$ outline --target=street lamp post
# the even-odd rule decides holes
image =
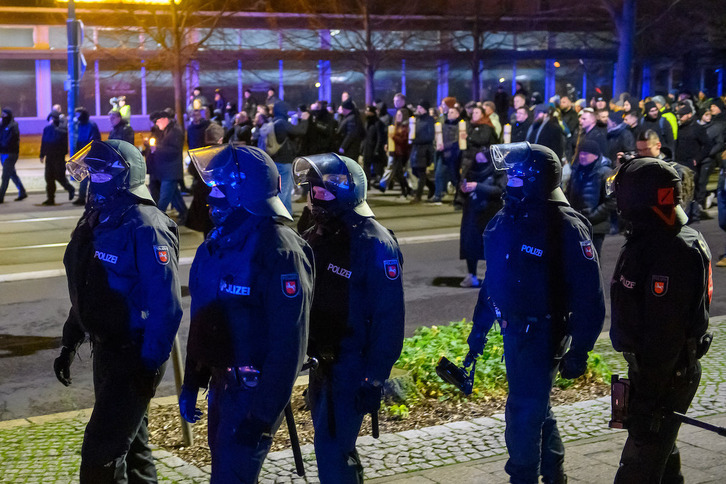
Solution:
[[[82,23],[75,18],[75,7],[74,0],[68,0],[67,34],[68,48],[67,46],[68,69],[68,78],[66,83],[68,110],[68,132],[69,152],[71,156],[75,153],[76,128],[73,122],[73,118],[79,95],[79,82],[82,74],[81,69],[81,63],[80,46],[82,38]]]

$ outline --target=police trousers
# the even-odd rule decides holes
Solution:
[[[679,451],[675,443],[681,423],[670,411],[686,412],[697,390],[701,376],[701,367],[699,362],[690,371],[685,371],[685,378],[671,378],[667,375],[663,382],[661,395],[645,395],[638,390],[643,376],[630,367],[629,376],[631,382],[629,426],[627,439],[621,457],[620,465],[615,478],[615,484],[660,484],[683,483]]]
[[[318,474],[321,484],[357,484],[363,482],[363,470],[355,445],[363,420],[363,414],[358,413],[355,408],[355,396],[363,378],[363,363],[358,361],[350,361],[342,363],[336,363],[331,366],[323,366],[311,371],[308,394],[315,433],[314,438],[314,445],[318,469]]]
[[[550,392],[559,367],[559,360],[555,360],[555,355],[560,338],[552,334],[548,321],[541,320],[531,324],[510,324],[504,331],[504,352],[509,391],[505,411],[505,439],[509,455],[505,470],[509,475],[512,483],[530,484],[538,482],[541,474],[544,482],[558,483],[563,479],[564,449],[550,404]]]
[[[160,368],[156,375],[144,371],[138,353],[138,349],[130,348],[125,349],[109,348],[97,343],[93,348],[93,371],[95,403],[90,419],[85,431],[81,453],[80,484],[104,484],[111,483],[136,484],[157,482],[156,468],[148,442],[148,422],[147,407],[154,391],[163,377],[165,365]]]
[[[274,434],[281,421],[282,414],[273,425],[271,435],[257,434],[244,440],[240,438],[241,430],[250,428],[249,411],[254,393],[259,390],[240,384],[231,384],[230,381],[220,376],[222,372],[213,372],[209,388],[208,405],[208,441],[212,459],[210,484],[256,484],[263,462],[271,447]],[[256,441],[258,445],[249,445],[250,440]]]

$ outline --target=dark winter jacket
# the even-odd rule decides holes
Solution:
[[[611,174],[611,170],[601,162],[603,158],[599,158],[585,167],[575,162],[566,192],[567,197],[572,207],[585,216],[592,225],[594,234],[608,234],[610,229],[610,216],[617,206],[614,198],[606,195],[606,178]]]
[[[384,156],[383,147],[386,142],[386,137],[385,126],[376,115],[366,119],[366,134],[363,146],[363,153],[364,163],[368,164],[377,162]]]
[[[102,139],[97,124],[89,119],[85,122],[81,119],[76,125],[76,141],[75,148],[76,152],[79,151],[89,143],[94,140],[99,141]]]
[[[205,132],[207,128],[210,124],[210,120],[203,119],[198,123],[190,123],[187,127],[187,141],[189,149],[194,149],[206,146],[205,139]]]
[[[226,132],[223,139],[223,144],[231,141],[233,142],[244,143],[247,145],[251,145],[252,143],[251,139],[252,135],[252,123],[248,121],[242,124],[235,124],[228,130]]]
[[[511,139],[511,143],[518,142],[522,142],[526,140],[527,134],[532,123],[529,119],[528,119],[523,122],[516,122],[512,124]]]
[[[163,132],[157,134],[156,149],[152,155],[148,166],[148,170],[152,179],[159,180],[180,180],[183,176],[183,153],[184,135],[182,131],[172,119]]]
[[[365,133],[359,114],[356,110],[353,110],[341,120],[337,130],[337,135],[341,140],[339,148],[343,150],[343,155],[357,161],[360,154],[361,143]]]
[[[528,142],[545,146],[553,150],[561,159],[564,154],[565,138],[562,129],[556,119],[550,119],[545,122],[542,120],[535,121],[529,129],[526,139]]]
[[[40,152],[40,158],[43,158],[47,156],[55,156],[64,157],[68,152],[68,137],[67,130],[61,124],[59,118],[54,118],[51,123],[44,128],[42,136]]]
[[[467,130],[467,148],[465,152],[464,157],[467,162],[474,163],[474,160],[477,153],[497,142],[496,133],[493,127],[485,123],[476,124],[470,123]]]
[[[128,122],[122,119],[112,130],[109,134],[108,137],[109,140],[114,139],[118,139],[126,141],[134,145],[134,140],[135,134],[133,129]]]
[[[646,115],[645,117],[641,119],[639,127],[640,127],[639,132],[644,132],[648,130],[653,130],[659,135],[662,146],[668,150],[672,157],[675,152],[675,142],[672,128],[669,122],[658,113],[658,116],[654,119]]]
[[[19,129],[18,124],[14,119],[12,112],[6,108],[2,110],[3,115],[1,124],[0,125],[0,153],[5,154],[19,154]]]
[[[608,157],[611,162],[615,162],[618,152],[625,152],[634,151],[636,148],[635,139],[629,126],[623,122],[607,132],[607,136],[608,148],[607,152],[602,154]]]
[[[427,113],[416,116],[415,131],[415,137],[412,142],[411,159],[411,167],[422,168],[426,168],[429,164],[433,162],[433,155],[434,151],[433,144],[435,136],[435,123],[432,117]]]
[[[272,158],[276,163],[281,163],[288,164],[293,162],[298,153],[295,144],[291,138],[299,137],[306,134],[308,126],[308,121],[300,119],[297,125],[294,125],[288,121],[288,105],[282,101],[279,101],[274,104],[273,110],[274,118],[274,128],[277,141],[281,146],[279,150]]]
[[[709,155],[712,147],[712,143],[705,128],[692,119],[687,122],[679,126],[679,134],[676,145],[675,161],[688,167],[695,170],[700,162]]]
[[[477,182],[476,190],[462,194],[464,199],[460,233],[460,259],[484,260],[484,253],[483,234],[487,224],[503,206],[501,198],[507,183],[507,177],[505,172],[496,170],[491,162],[481,163],[474,161],[468,164],[462,174],[462,182]]]

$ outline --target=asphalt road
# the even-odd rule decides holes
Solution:
[[[82,210],[67,203],[57,207],[41,207],[42,194],[33,194],[26,202],[0,204],[0,420],[4,420],[88,407],[93,403],[89,346],[84,345],[72,367],[73,385],[67,388],[58,383],[52,371],[52,363],[58,352],[61,331],[69,306],[61,260],[64,247]],[[371,196],[371,203],[381,222],[395,231],[401,243],[404,257],[403,269],[406,303],[406,335],[411,336],[417,326],[439,324],[471,317],[476,300],[477,289],[461,289],[458,284],[465,274],[465,263],[458,259],[458,231],[460,215],[448,206],[407,205],[393,195]],[[199,234],[183,229],[181,239],[182,248],[180,274],[183,286],[187,283],[191,257],[202,238]],[[607,286],[623,236],[606,237],[602,259],[603,275]],[[696,225],[704,233],[715,254],[720,254],[726,242],[726,236],[712,219]],[[719,289],[726,286],[726,269],[714,268],[715,293],[712,315],[726,314],[726,301]],[[190,299],[184,290],[184,314],[179,334],[183,353],[189,325],[188,312]],[[173,374],[170,368],[158,392],[161,397],[174,393]],[[484,271],[484,263],[480,262],[480,276]]]

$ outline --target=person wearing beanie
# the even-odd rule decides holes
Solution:
[[[410,158],[411,168],[414,174],[418,179],[418,184],[415,191],[415,196],[412,203],[420,203],[423,193],[424,185],[429,188],[428,198],[433,198],[435,193],[435,185],[427,176],[427,167],[434,162],[435,121],[429,114],[430,103],[423,99],[418,102],[415,114],[416,119],[415,126],[415,135],[412,141],[412,148]]]
[[[342,140],[337,150],[338,153],[342,155],[357,161],[361,153],[360,152],[361,143],[365,136],[365,128],[357,108],[352,99],[348,98],[341,103],[340,108],[340,112],[342,116],[337,131],[338,138]]]
[[[644,116],[640,122],[640,131],[644,132],[648,130],[653,130],[658,134],[664,149],[668,152],[667,155],[671,158],[675,153],[675,143],[674,132],[670,122],[663,117],[656,103],[651,100],[644,103]]]
[[[652,96],[652,100],[656,105],[663,118],[667,120],[670,124],[672,129],[674,142],[678,137],[678,123],[676,115],[668,109],[668,105],[664,97],[660,95]]]
[[[75,188],[71,185],[66,176],[65,161],[65,157],[68,152],[68,140],[67,123],[62,122],[61,114],[57,110],[52,110],[48,117],[49,124],[44,127],[41,141],[40,152],[40,159],[41,163],[45,163],[46,199],[42,204],[48,206],[55,205],[56,181],[69,193],[69,200],[73,200],[75,193]]]
[[[2,176],[0,186],[0,203],[3,203],[5,194],[9,185],[11,179],[16,186],[18,191],[18,196],[15,200],[20,201],[28,197],[23,185],[15,169],[15,165],[19,156],[19,131],[18,124],[14,119],[12,111],[8,108],[2,108],[2,120],[0,123],[0,160],[2,163]]]
[[[692,204],[691,209],[687,214],[694,221],[707,217],[707,213],[700,210],[700,206],[704,206],[707,194],[707,185],[711,167],[709,154],[713,145],[708,135],[706,128],[697,123],[694,116],[694,108],[690,100],[679,101],[676,107],[676,112],[678,116],[680,135],[676,141],[675,161],[689,168],[694,173],[695,185],[695,200],[699,204]]]
[[[613,173],[604,162],[599,144],[595,140],[585,138],[580,142],[578,158],[573,164],[572,173],[565,192],[571,207],[586,217],[592,226],[592,242],[598,257],[602,255],[602,245],[606,234],[610,233],[610,225],[611,215],[615,210],[615,200],[607,195],[606,188],[606,180]]]

